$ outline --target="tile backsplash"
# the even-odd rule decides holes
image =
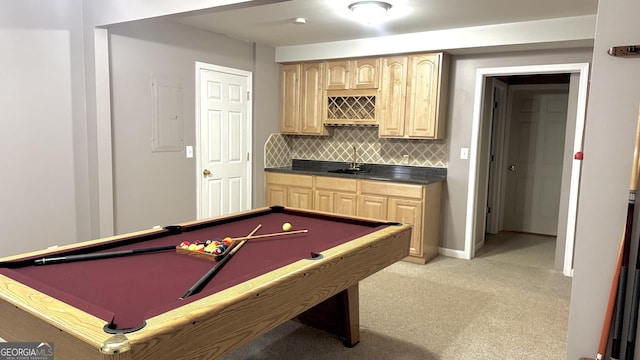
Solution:
[[[292,159],[318,160],[344,162],[353,162],[353,147],[356,146],[357,162],[396,165],[403,165],[403,156],[408,156],[408,165],[426,167],[447,167],[448,154],[445,140],[434,140],[394,139],[378,138],[378,127],[336,127],[332,136],[307,136],[271,134],[265,144],[265,167],[281,167],[290,166]]]

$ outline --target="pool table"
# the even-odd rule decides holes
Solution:
[[[293,318],[341,337],[346,345],[353,346],[359,341],[358,285],[359,281],[408,255],[412,226],[319,212],[274,206],[96,240],[0,259],[0,336],[8,341],[48,342],[54,344],[55,359],[107,359],[112,360],[135,359],[215,359]],[[260,225],[254,236],[280,233],[284,222],[292,224],[291,234],[249,239],[199,291],[183,299],[182,295],[218,262],[209,256],[176,251],[173,247],[184,241],[196,242],[225,237],[245,237]],[[132,251],[166,246],[169,250],[112,257],[36,265],[43,258]],[[305,233],[294,233],[295,230],[309,230]]]

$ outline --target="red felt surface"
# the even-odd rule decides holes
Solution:
[[[312,252],[318,253],[380,229],[384,224],[363,222],[359,223],[336,221],[334,217],[316,218],[288,209],[283,213],[273,213],[268,211],[263,214],[201,229],[132,244],[111,247],[104,251],[111,251],[178,244],[184,240],[192,242],[225,237],[240,237],[248,235],[258,224],[262,225],[255,235],[281,232],[282,223],[287,222],[293,224],[293,230],[308,229],[308,233],[288,235],[264,239],[249,240],[227,263],[200,292],[184,300],[179,300],[180,296],[214,266],[215,262],[173,252],[145,254],[124,257],[38,266],[30,266],[14,269],[0,269],[0,273],[103,319],[117,329],[125,329],[139,326],[149,318],[302,259],[311,257]]]

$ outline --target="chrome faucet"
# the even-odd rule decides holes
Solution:
[[[349,165],[349,169],[352,170],[360,170],[360,168],[357,162],[357,155],[356,146],[353,146],[353,157],[352,161]]]

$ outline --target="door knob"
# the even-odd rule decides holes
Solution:
[[[206,176],[210,175],[211,173],[208,169],[204,169],[203,171],[203,175]]]
[[[515,165],[510,165],[508,168],[509,171],[514,171],[515,169]]]

